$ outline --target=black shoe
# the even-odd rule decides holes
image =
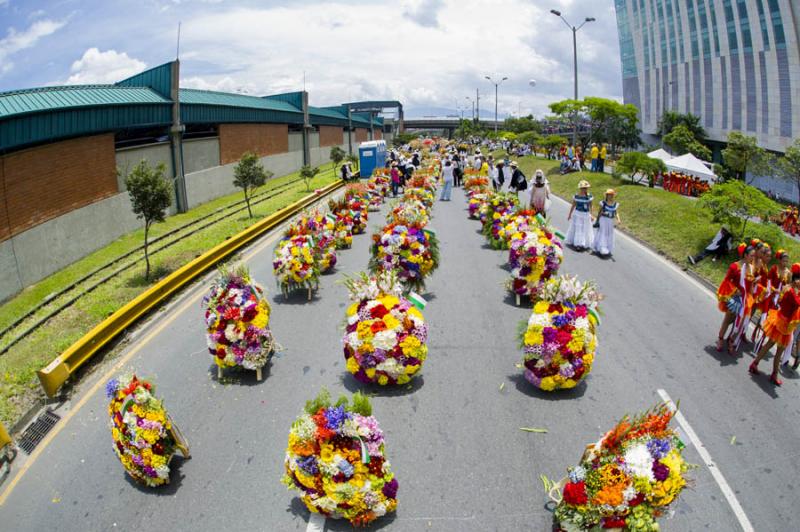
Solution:
[[[692,265],[696,265],[696,263],[693,257],[691,256],[687,256],[688,260]]]

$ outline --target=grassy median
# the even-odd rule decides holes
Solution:
[[[584,178],[591,183],[596,206],[607,188],[614,188],[617,192],[617,198],[620,204],[621,229],[646,243],[651,247],[683,268],[691,270],[714,285],[721,281],[731,261],[736,259],[732,253],[728,260],[713,262],[709,258],[692,267],[686,256],[698,254],[718,232],[720,225],[714,222],[708,212],[698,207],[695,199],[658,189],[644,186],[606,174],[584,172],[559,175],[557,161],[525,156],[519,160],[520,167],[530,180],[538,167],[547,173],[552,193],[568,200],[577,192],[577,183]],[[752,223],[748,225],[747,238],[759,237],[770,242],[774,249],[783,248],[787,250],[794,261],[800,261],[800,243],[783,235],[778,243],[764,235],[774,236],[775,231],[766,231],[762,224]]]
[[[151,255],[153,270],[149,283],[143,279],[144,263],[138,264],[81,298],[74,304],[47,322],[0,357],[0,422],[8,426],[14,423],[42,394],[36,372],[108,316],[141,293],[158,280],[214,246],[241,231],[258,220],[307,195],[305,185],[300,181],[285,189],[275,197],[253,206],[253,220],[247,217],[246,211],[235,215],[190,236],[162,251]],[[143,230],[137,230],[30,287],[0,306],[0,329],[10,323],[48,295],[72,283],[85,273],[142,244]],[[204,204],[186,213],[176,215],[153,227],[150,234],[154,238],[193,220],[206,218],[217,209],[236,202],[244,198],[240,192]],[[280,187],[297,179],[298,173],[269,180],[257,193]],[[336,180],[329,166],[312,181],[312,188],[320,188]],[[8,341],[16,332],[12,331],[3,341]]]

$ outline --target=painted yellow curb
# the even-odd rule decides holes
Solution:
[[[278,211],[256,223],[196,258],[160,281],[115,312],[77,341],[44,368],[37,373],[44,391],[48,397],[53,397],[72,374],[108,343],[152,309],[160,305],[184,286],[199,276],[217,263],[323,197],[342,187],[344,182],[339,180]]]
[[[0,424],[0,452],[7,445],[12,443],[12,440],[9,434],[1,422]]]

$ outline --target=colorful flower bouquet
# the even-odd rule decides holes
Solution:
[[[395,270],[400,280],[408,289],[420,292],[424,290],[424,279],[438,267],[439,261],[438,241],[433,233],[420,227],[392,223],[385,226],[380,233],[373,235],[372,256],[370,260],[370,271],[376,273]]]
[[[437,183],[435,178],[431,175],[427,175],[415,174],[407,183],[407,187],[411,189],[418,189],[416,188],[427,190],[431,195],[435,195],[437,188]]]
[[[134,375],[111,379],[106,385],[106,394],[110,401],[108,410],[115,452],[129,475],[135,480],[150,487],[155,487],[169,483],[169,464],[174,454],[180,450],[185,457],[189,457],[188,447],[176,433],[171,421],[161,401],[155,398],[153,386],[150,382],[139,379]]]
[[[486,214],[480,218],[483,224],[483,231],[486,236],[490,236],[495,221],[503,216],[509,215],[515,211],[518,205],[518,196],[514,193],[492,193],[488,199],[486,205]]]
[[[331,199],[328,204],[331,214],[334,218],[334,233],[337,249],[351,248],[352,243],[354,221],[352,213],[345,199],[335,200]]]
[[[539,289],[540,301],[535,304],[529,321],[520,323],[520,343],[524,350],[524,377],[537,388],[546,391],[574,388],[591,370],[597,343],[595,333],[599,320],[597,306],[602,297],[592,282],[582,283],[574,277],[562,276],[551,279]]]
[[[372,189],[369,185],[373,185],[375,189],[380,192],[383,197],[387,196],[391,189],[391,181],[388,175],[388,170],[384,169],[383,168],[384,172],[380,173],[375,173],[368,181],[368,188]]]
[[[409,300],[402,297],[402,288],[394,272],[384,272],[370,277],[363,272],[360,277],[348,279],[346,283],[353,303],[348,309],[346,315],[347,322],[343,343],[347,369],[360,382],[384,385],[405,384],[418,372],[427,356],[427,327],[422,314]]]
[[[485,193],[478,193],[474,194],[470,194],[468,205],[468,215],[470,219],[478,219],[480,215],[480,209],[485,206],[488,200],[489,194]]]
[[[337,264],[337,242],[334,222],[328,218],[319,210],[302,213],[294,222],[289,225],[285,233],[284,237],[293,237],[299,235],[309,235],[313,238],[315,249],[315,255],[318,259],[318,266],[321,273],[329,272]]]
[[[526,209],[519,209],[505,219],[506,223],[497,229],[497,239],[500,241],[501,249],[509,249],[511,242],[512,236],[518,233],[533,230],[540,226],[540,220],[545,221],[540,216],[539,219],[534,211]]]
[[[261,381],[261,369],[265,366],[273,352],[275,343],[271,332],[268,326],[271,309],[261,286],[252,281],[248,269],[243,265],[233,271],[222,269],[218,278],[212,286],[210,292],[204,299],[208,349],[212,355],[220,373],[222,369],[229,367],[242,367],[249,370],[257,370],[257,379]]]
[[[387,214],[387,222],[420,227],[426,226],[430,220],[429,212],[421,202],[417,200],[402,200],[393,204],[391,212]]]
[[[533,302],[537,299],[539,290],[546,281],[556,275],[563,259],[562,242],[552,233],[545,229],[532,228],[525,232],[517,232],[512,236],[509,254],[509,262],[512,268],[511,277],[507,284],[507,288],[516,295],[519,305],[519,296],[529,296]]]
[[[474,190],[488,190],[489,182],[488,177],[473,176],[465,179],[464,183],[464,187],[465,191],[470,192]]]
[[[345,190],[344,197],[350,209],[353,213],[354,219],[356,218],[358,213],[360,213],[363,220],[365,230],[368,217],[368,212],[370,197],[369,191],[364,184],[359,183],[348,185]],[[354,234],[360,234],[358,231]]]
[[[567,477],[551,489],[550,495],[556,503],[555,518],[563,532],[608,529],[653,532],[661,530],[656,519],[666,514],[687,483],[686,473],[692,467],[683,460],[682,452],[685,446],[674,429],[668,426],[674,414],[672,410],[665,404],[631,419],[627,416],[598,442],[587,447],[579,465],[570,469]]]
[[[384,200],[384,196],[381,189],[374,183],[368,183],[367,186],[369,192],[368,211],[379,211],[382,205]]]
[[[310,300],[312,290],[318,286],[318,278],[320,274],[319,261],[316,255],[317,251],[314,239],[311,235],[303,234],[285,238],[279,242],[275,250],[273,261],[273,267],[276,280],[284,295],[288,295],[289,291],[300,288],[308,288]]]
[[[435,199],[434,193],[425,188],[414,188],[406,187],[403,198],[407,201],[416,200],[422,203],[427,209],[431,209],[434,203]]]
[[[359,393],[353,394],[352,405],[344,395],[334,405],[327,390],[323,390],[317,398],[307,402],[304,411],[293,423],[289,435],[285,463],[285,474],[281,481],[291,490],[298,490],[309,511],[336,519],[346,518],[353,526],[363,526],[396,509],[398,485],[385,454],[384,435],[372,413],[368,398]]]

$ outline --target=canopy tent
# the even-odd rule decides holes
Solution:
[[[673,156],[663,149],[660,148],[647,154],[649,157],[662,160],[662,161],[666,162],[674,158]]]
[[[688,153],[679,157],[673,158],[665,162],[668,169],[697,177],[707,182],[716,182],[717,178],[713,171],[708,168],[702,161],[690,153]]]

